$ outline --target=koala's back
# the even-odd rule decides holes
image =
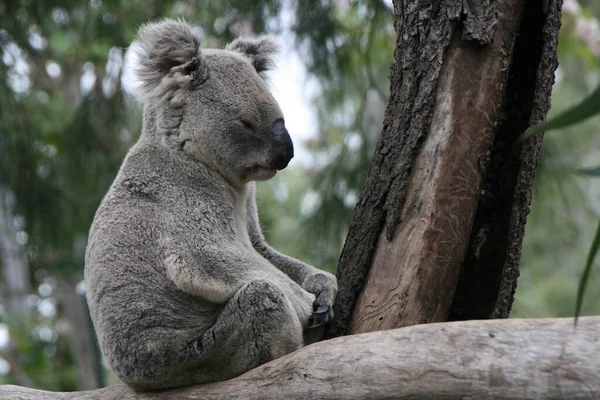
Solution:
[[[129,154],[112,186],[98,209],[91,228],[86,256],[85,278],[88,301],[93,322],[102,348],[113,369],[132,370],[133,366],[121,365],[124,355],[133,351],[151,356],[151,349],[136,349],[148,345],[148,336],[163,335],[173,341],[173,345],[177,347],[178,341],[191,341],[213,323],[218,311],[218,306],[180,291],[171,280],[167,278],[164,266],[165,255],[161,249],[163,219],[168,218],[168,205],[160,192],[167,189],[162,182],[165,178],[157,168],[156,154],[143,148],[134,148]]]

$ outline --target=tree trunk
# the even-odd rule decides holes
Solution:
[[[338,338],[308,346],[228,381],[161,392],[139,394],[122,385],[86,392],[64,393],[52,393],[12,386],[0,387],[0,398],[7,400],[39,398],[48,399],[119,399],[125,400],[158,399],[310,399],[375,399],[384,398],[421,399],[596,399],[600,393],[600,365],[596,357],[600,352],[600,317],[581,318],[575,330],[572,319],[561,319],[472,321],[424,325]]]
[[[81,390],[96,389],[104,386],[104,381],[102,361],[102,357],[94,330],[87,303],[84,293],[78,292],[77,286],[67,280],[61,279],[57,296],[63,313],[69,324],[69,331],[71,351],[76,366],[77,382],[77,388]]]
[[[24,246],[16,241],[17,233],[22,227],[15,226],[14,202],[15,200],[11,192],[4,187],[0,187],[0,268],[2,273],[0,277],[0,299],[2,303],[6,308],[6,312],[12,317],[21,316],[27,312],[27,307],[25,302],[25,298],[31,291],[31,287],[29,275],[29,266]]]
[[[16,217],[14,213],[14,195],[6,188],[0,185],[0,309],[4,309],[5,316],[0,310],[0,317],[14,325],[20,323],[20,318],[25,318],[30,312],[25,301],[26,297],[31,291],[29,272],[29,265],[24,246],[16,241],[17,233],[23,227],[15,226]],[[35,387],[35,383],[26,373],[21,366],[21,361],[14,340],[10,340],[4,347],[0,349],[0,356],[9,363],[12,375],[17,383],[30,387]]]
[[[428,2],[416,0],[394,1],[397,36],[395,58],[391,76],[391,96],[386,112],[383,131],[347,237],[338,268],[339,293],[335,308],[336,316],[327,334],[332,337],[348,333],[359,333],[451,319],[507,317],[513,300],[524,229],[541,137],[521,142],[517,138],[529,125],[543,120],[549,108],[549,99],[556,63],[556,48],[560,19],[561,0],[503,0],[491,1],[455,0]]]

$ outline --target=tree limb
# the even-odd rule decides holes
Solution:
[[[588,399],[600,397],[600,317],[583,317],[575,328],[572,319],[488,320],[430,324],[342,337],[314,344],[250,371],[239,377],[228,381],[161,392],[147,393],[135,393],[123,384],[93,391],[66,393],[53,393],[13,386],[0,386],[0,398],[7,400],[39,398],[48,399],[120,399],[129,400],[152,399],[275,399],[284,397],[288,399],[321,398],[356,399],[396,398],[409,399],[437,398],[452,399],[476,398],[531,399]]]

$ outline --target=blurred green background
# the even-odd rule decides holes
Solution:
[[[271,83],[281,104],[299,152],[294,162],[273,180],[258,186],[261,221],[268,241],[279,250],[333,272],[381,127],[389,89],[388,76],[394,48],[393,11],[389,1],[311,0],[299,2],[275,1],[63,0],[0,0],[0,213],[0,383],[11,383],[53,390],[86,389],[115,381],[101,366],[86,311],[82,275],[87,233],[97,206],[112,181],[128,148],[135,142],[140,130],[140,108],[120,89],[126,50],[141,23],[161,17],[182,17],[194,26],[205,47],[222,47],[237,35],[270,32],[280,41],[284,50]],[[600,186],[596,180],[572,173],[573,169],[600,165],[599,117],[567,129],[546,134],[526,234],[513,317],[553,317],[573,315],[577,286],[600,213]],[[578,103],[600,83],[600,3],[592,0],[565,0],[559,50],[560,66],[556,74],[551,115]],[[600,314],[600,274],[596,265],[593,270],[581,314]]]

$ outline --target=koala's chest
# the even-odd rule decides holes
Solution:
[[[247,210],[244,203],[240,208],[236,207],[235,214],[235,229],[236,237],[245,247],[252,248],[248,230],[248,219]]]
[[[183,197],[185,205],[177,217],[181,220],[185,220],[184,224],[187,237],[197,245],[203,244],[198,242],[202,242],[217,243],[225,241],[234,241],[243,246],[252,247],[248,229],[248,211],[246,205],[246,200],[242,195],[240,198],[226,199],[211,199],[207,201],[200,196],[188,196]]]

